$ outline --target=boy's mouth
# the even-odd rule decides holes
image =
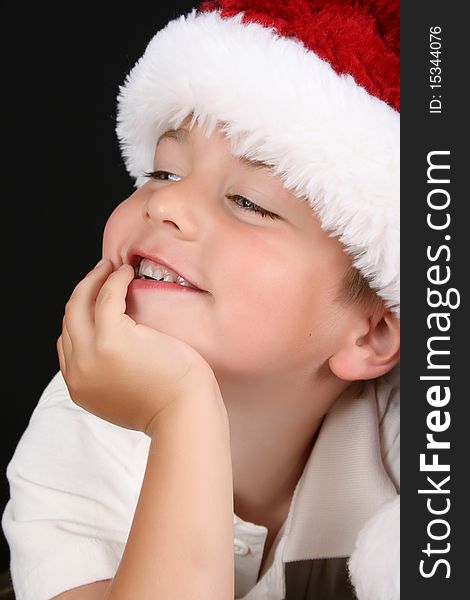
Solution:
[[[205,291],[200,288],[194,283],[186,278],[165,262],[157,257],[151,257],[147,255],[134,254],[130,259],[129,263],[134,267],[135,279],[140,279],[166,282],[171,283],[175,283],[183,287],[186,287],[200,291]]]
[[[171,269],[148,259],[142,258],[135,270],[135,277],[138,279],[149,279],[157,281],[162,281],[176,283],[182,286],[190,287],[194,289],[198,289],[181,276]]]

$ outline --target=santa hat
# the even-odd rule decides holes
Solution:
[[[359,533],[354,550],[348,562],[349,575],[357,596],[359,600],[399,600],[400,596],[400,497],[398,494],[394,499],[386,503],[368,520]]]
[[[152,170],[156,140],[168,128],[178,128],[188,114],[210,130],[220,122],[231,141],[233,153],[269,163],[287,187],[308,201],[319,217],[323,227],[338,237],[353,258],[353,264],[389,306],[399,315],[399,0],[227,0],[204,2],[189,14],[175,19],[155,35],[119,90],[116,129],[125,163],[137,187],[145,182],[144,172]]]

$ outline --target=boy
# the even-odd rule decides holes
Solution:
[[[240,19],[237,5],[216,14],[208,4],[198,13],[175,21],[156,36],[120,92],[118,133],[130,173],[137,178],[138,189],[113,212],[103,234],[103,262],[80,282],[66,308],[63,331],[58,343],[61,371],[48,386],[9,467],[11,497],[2,524],[12,549],[12,573],[18,598],[168,597],[221,598],[238,598],[353,598],[344,564],[364,523],[397,494],[397,371],[399,352],[398,288],[397,121],[393,55],[384,70],[389,83],[372,79],[365,88],[330,67],[325,47],[304,52],[294,34],[296,2],[288,13],[262,18],[262,3]],[[348,30],[374,16],[381,24],[366,42],[370,47],[396,7],[366,3],[355,10],[340,2]],[[299,3],[312,10],[312,39],[317,26],[339,56],[338,41],[328,24],[339,22],[327,5]],[[359,598],[393,598],[387,585],[367,590],[358,582]],[[355,74],[358,80],[372,78],[366,69]],[[366,275],[377,295],[364,283]]]

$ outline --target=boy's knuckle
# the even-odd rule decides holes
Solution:
[[[81,294],[83,287],[84,283],[84,279],[83,279],[77,283],[73,289],[72,294],[71,296],[74,297],[80,294]]]
[[[64,333],[64,332],[66,328],[66,317],[64,312],[64,314],[61,323],[61,329],[59,337],[58,336],[57,341],[59,341],[59,340]]]
[[[64,312],[64,316],[65,318],[69,318],[76,308],[77,304],[77,296],[71,296],[65,306]]]

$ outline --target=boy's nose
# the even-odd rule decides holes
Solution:
[[[150,193],[143,207],[143,217],[146,222],[158,229],[165,228],[174,230],[171,233],[179,238],[189,240],[194,240],[198,237],[202,223],[202,208],[188,189],[183,186],[172,186],[167,188],[154,191]]]

